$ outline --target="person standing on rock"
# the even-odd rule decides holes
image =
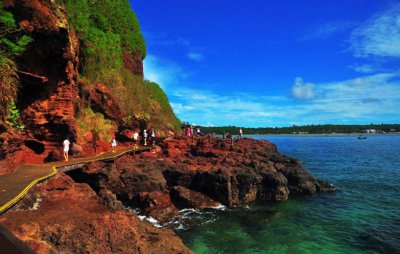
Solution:
[[[63,155],[66,162],[68,162],[68,156],[70,144],[69,138],[66,138],[63,142]]]
[[[143,131],[143,138],[144,146],[147,146],[147,134],[148,136],[147,131],[145,128]]]
[[[137,144],[139,135],[137,131],[138,130],[135,130],[132,136],[133,142],[133,148],[136,149],[138,148],[138,145]]]
[[[99,140],[99,136],[96,130],[92,130],[92,143],[95,155],[97,154],[97,141]]]
[[[239,130],[239,138],[243,138],[243,132],[241,127]]]
[[[112,148],[112,152],[116,152],[117,141],[116,140],[115,136],[113,136],[111,143]]]
[[[150,135],[151,137],[152,146],[156,145],[155,144],[155,138],[156,136],[154,128],[152,128],[151,131]]]

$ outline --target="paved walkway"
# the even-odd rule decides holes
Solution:
[[[57,168],[87,163],[93,161],[112,159],[127,153],[139,153],[145,151],[150,151],[149,147],[135,149],[131,148],[122,149],[115,152],[104,152],[96,156],[75,159],[71,159],[67,162],[58,162],[42,164],[23,165],[16,167],[13,173],[5,175],[0,175],[0,215],[15,204],[25,196],[31,188],[35,186],[39,182],[54,176],[57,172]]]

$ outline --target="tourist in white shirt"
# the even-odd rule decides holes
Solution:
[[[132,136],[134,146],[133,144],[133,148],[136,149],[138,148],[137,142],[138,143],[139,134],[137,130],[135,130]]]
[[[112,151],[115,152],[116,152],[117,141],[116,140],[115,136],[113,136],[111,143],[112,147]]]
[[[68,162],[68,155],[70,144],[69,138],[66,138],[63,142],[63,155],[66,162]]]

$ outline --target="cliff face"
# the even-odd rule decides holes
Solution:
[[[20,23],[33,40],[25,52],[15,60],[18,71],[20,86],[17,99],[19,103],[18,107],[21,111],[21,118],[30,132],[37,140],[46,142],[50,145],[62,141],[67,135],[75,139],[76,133],[76,123],[74,117],[74,103],[78,93],[77,79],[78,75],[77,67],[78,63],[79,43],[73,30],[69,27],[65,10],[53,1],[47,0],[42,1],[36,0],[7,0],[4,4],[5,8],[12,12],[16,21]]]
[[[129,70],[132,74],[139,76],[142,78],[144,77],[143,68],[143,63],[142,58],[139,51],[138,52],[137,50],[132,53],[133,52],[125,52],[123,55],[123,57],[124,67]]]
[[[148,84],[143,79],[143,60],[145,56],[145,45],[136,16],[132,11],[127,0],[85,1],[55,0],[4,0],[2,7],[13,15],[14,19],[23,29],[18,33],[28,35],[32,40],[23,53],[13,58],[18,79],[18,86],[16,99],[21,121],[25,126],[24,131],[17,132],[2,122],[0,130],[0,159],[15,157],[9,160],[19,163],[25,162],[14,160],[18,155],[12,155],[20,150],[27,154],[32,163],[42,160],[52,152],[59,153],[62,140],[68,137],[82,146],[88,145],[84,138],[90,136],[91,119],[86,119],[84,114],[87,109],[100,114],[102,118],[112,121],[112,128],[103,130],[105,134],[100,137],[106,140],[118,130],[132,129],[138,126],[153,126],[160,132],[179,129],[179,121],[174,114],[165,95],[157,84]],[[105,19],[105,13],[111,15],[114,19]],[[4,169],[0,164],[0,175]],[[129,119],[128,125],[123,119]],[[96,22],[101,19],[105,22]]]

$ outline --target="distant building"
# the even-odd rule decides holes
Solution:
[[[396,132],[396,129],[390,129],[390,132]]]
[[[367,133],[377,133],[377,130],[373,129],[368,129],[364,131]]]

